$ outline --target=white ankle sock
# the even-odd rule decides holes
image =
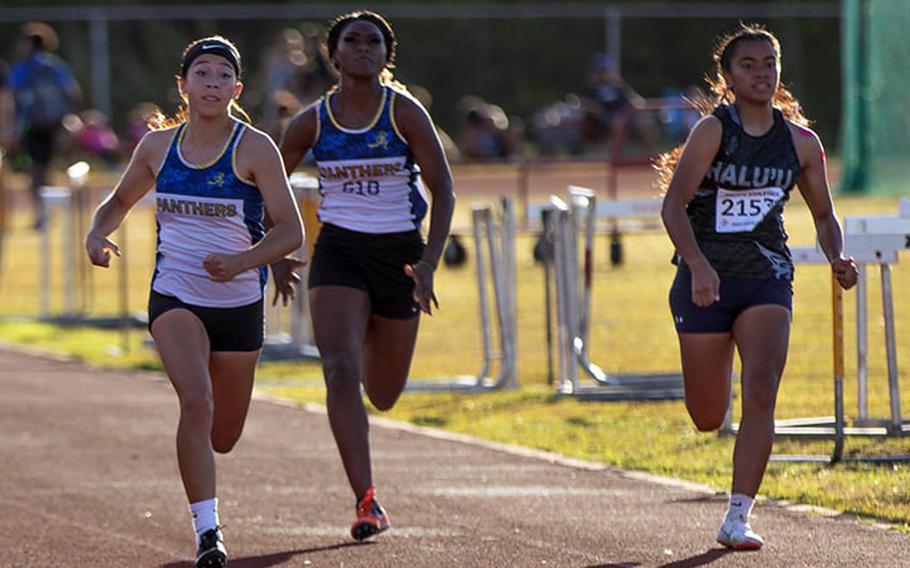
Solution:
[[[214,498],[189,504],[189,509],[192,515],[195,532],[198,546],[199,538],[203,533],[219,526],[219,519],[217,507],[218,505],[218,499]],[[222,536],[219,529],[219,537]]]
[[[731,521],[740,520],[744,522],[748,522],[754,503],[754,499],[744,494],[734,493],[730,497],[724,523],[725,524]]]

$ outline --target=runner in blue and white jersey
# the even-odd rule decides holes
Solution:
[[[364,11],[339,16],[328,32],[328,53],[340,75],[339,84],[319,101],[290,122],[281,147],[287,170],[292,171],[311,148],[316,161],[323,200],[318,216],[322,226],[312,259],[309,276],[310,309],[326,383],[329,420],[356,502],[356,517],[350,532],[359,541],[389,528],[389,518],[375,498],[370,459],[367,418],[360,391],[361,382],[372,404],[381,411],[392,408],[405,386],[415,344],[420,311],[432,314],[433,276],[449,231],[454,202],[451,173],[433,124],[423,107],[390,79],[397,41],[389,24],[380,15]],[[287,264],[273,267],[279,290],[287,290],[292,278]],[[419,229],[428,209],[427,197],[432,196],[428,237],[425,245]]]
[[[197,567],[222,567],[227,559],[217,511],[214,453],[229,453],[241,435],[249,406],[255,368],[264,337],[263,296],[267,265],[299,247],[302,240],[301,221],[286,178],[279,153],[269,137],[233,116],[234,112],[250,122],[236,101],[242,91],[240,57],[234,45],[218,35],[194,41],[184,51],[178,85],[186,106],[175,119],[164,119],[138,144],[129,165],[111,195],[98,207],[85,243],[92,263],[107,268],[111,253],[121,255],[118,246],[108,239],[138,200],[154,186],[156,191],[158,237],[155,269],[149,298],[149,327],[166,370],[180,400],[180,419],[177,434],[177,456],[197,538]],[[274,226],[264,235],[263,212],[267,211]]]

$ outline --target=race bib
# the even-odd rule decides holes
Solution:
[[[717,233],[747,232],[753,230],[785,195],[783,189],[778,187],[771,187],[748,190],[740,190],[734,191],[718,188],[716,195],[715,229]]]

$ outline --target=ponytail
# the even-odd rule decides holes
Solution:
[[[703,117],[711,114],[716,107],[723,104],[731,104],[736,100],[724,77],[724,71],[730,72],[732,58],[736,48],[741,43],[747,41],[766,41],[770,43],[779,60],[781,51],[779,40],[771,32],[756,24],[741,24],[738,30],[722,38],[714,50],[713,59],[715,64],[714,75],[706,75],[705,80],[710,94],[685,100]],[[785,118],[802,126],[809,126],[810,122],[804,115],[800,103],[784,84],[780,82],[771,102],[772,107],[779,109]],[[684,145],[680,145],[672,150],[658,156],[653,165],[658,174],[658,186],[663,193],[668,189]]]

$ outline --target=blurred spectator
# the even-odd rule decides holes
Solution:
[[[15,141],[15,110],[13,97],[13,93],[9,84],[9,69],[5,61],[0,58],[0,160],[4,152],[9,151]]]
[[[701,117],[701,113],[690,102],[704,99],[706,95],[696,86],[689,86],[681,91],[670,89],[666,90],[663,94],[666,100],[673,104],[661,112],[661,120],[664,129],[674,145],[683,144],[691,130]]]
[[[52,53],[57,47],[58,39],[55,31],[48,24],[32,22],[24,25],[16,47],[20,58],[10,69],[10,84],[14,92],[19,143],[31,159],[31,191],[35,206],[35,228],[42,228],[46,220],[46,212],[38,191],[47,182],[47,167],[55,151],[55,143],[64,116],[76,109],[81,98],[81,91],[71,71],[64,61]]]
[[[278,128],[278,118],[279,108],[273,94],[279,91],[289,92],[295,97],[299,94],[297,79],[306,60],[303,35],[296,28],[289,28],[282,29],[274,39],[261,68],[264,78],[255,82],[264,90],[264,94],[261,121],[262,128],[274,136],[282,131]]]
[[[581,107],[581,100],[575,93],[570,93],[562,100],[551,104],[534,114],[531,121],[531,130],[541,154],[550,156],[566,153],[576,155],[582,153],[582,131],[585,117]]]
[[[462,156],[466,160],[487,160],[515,158],[519,156],[523,129],[518,121],[512,122],[500,106],[491,104],[476,96],[468,95],[458,102],[459,129],[457,137]]]
[[[646,116],[640,110],[645,106],[645,100],[628,85],[617,72],[616,62],[611,56],[604,54],[596,54],[590,64],[585,86],[580,93],[581,107],[585,115],[582,135],[585,142],[594,142],[607,141],[614,156],[618,153],[625,139],[626,131],[629,124],[649,151],[653,146],[653,135]]]
[[[158,108],[154,103],[148,102],[140,102],[129,111],[122,139],[122,153],[126,156],[132,155],[137,145],[149,130],[149,120],[159,112]]]
[[[263,90],[261,123],[264,130],[273,136],[278,141],[283,130],[281,126],[286,119],[318,99],[334,84],[334,75],[324,47],[324,29],[314,24],[304,24],[301,31],[295,28],[285,28],[276,36],[271,47],[267,53],[262,67],[264,75],[263,79],[256,82]]]
[[[8,216],[8,207],[10,200],[6,192],[5,179],[6,164],[4,158],[6,154],[11,148],[15,139],[13,94],[8,84],[8,68],[4,60],[0,59],[0,247],[2,247],[2,238],[6,231]],[[2,249],[0,249],[0,260],[2,260]]]
[[[451,162],[461,160],[461,152],[449,134],[437,125],[434,125],[447,158]],[[433,102],[432,96],[428,89],[420,85],[408,85],[407,89],[421,104],[428,112],[431,109]]]
[[[317,100],[336,83],[336,73],[327,53],[326,44],[326,31],[323,26],[308,22],[301,26],[303,37],[303,50],[305,59],[299,79],[299,92],[298,97],[302,103],[302,107],[306,107]]]
[[[65,117],[63,122],[64,126],[71,136],[74,144],[73,150],[82,157],[90,158],[99,158],[105,161],[109,167],[115,167],[121,159],[119,138],[110,126],[108,118],[103,112],[93,109],[88,109],[79,114],[70,114]]]

